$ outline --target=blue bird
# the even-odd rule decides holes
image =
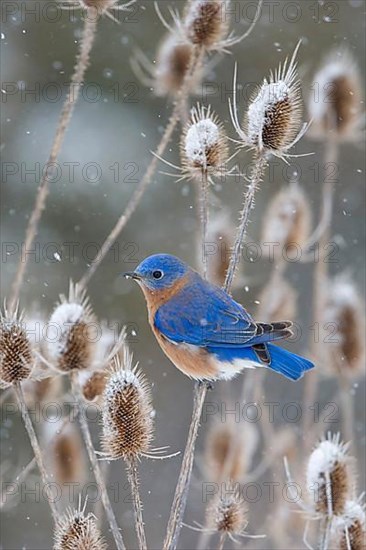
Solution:
[[[208,380],[231,379],[245,368],[252,368],[263,366],[279,373],[292,380],[298,380],[307,371],[315,367],[309,360],[278,347],[270,342],[289,338],[292,334],[291,329],[292,323],[288,321],[272,323],[256,323],[244,308],[222,289],[202,279],[200,275],[177,257],[166,254],[157,254],[147,258],[141,262],[134,272],[124,273],[125,277],[135,279],[143,291],[147,303],[149,322],[161,348],[177,368],[190,377],[197,380]]]

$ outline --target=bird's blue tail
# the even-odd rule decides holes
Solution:
[[[266,344],[272,361],[268,367],[273,370],[280,373],[288,378],[292,380],[298,380],[307,371],[313,368],[314,364],[308,360],[302,357],[277,346],[272,344]]]

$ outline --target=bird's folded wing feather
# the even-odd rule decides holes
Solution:
[[[155,327],[169,340],[176,343],[185,343],[198,346],[218,345],[224,347],[239,346],[248,343],[257,334],[257,326],[242,306],[234,301],[231,297],[220,289],[201,280],[197,280],[194,284],[188,284],[157,310],[154,320]]]

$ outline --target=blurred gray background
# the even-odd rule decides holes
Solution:
[[[131,193],[147,167],[172,108],[168,99],[156,97],[136,79],[129,62],[135,48],[140,48],[152,61],[165,31],[155,13],[152,1],[140,1],[131,21],[124,20],[125,14],[119,13],[120,25],[104,17],[100,22],[83,93],[77,105],[59,159],[61,168],[58,181],[52,184],[37,238],[37,259],[32,256],[21,296],[22,308],[35,308],[49,314],[60,292],[67,292],[69,279],[78,280],[124,208]],[[81,12],[60,12],[48,2],[2,2],[1,54],[2,88],[9,92],[2,94],[1,125],[2,181],[1,188],[2,244],[1,295],[3,300],[9,291],[19,257],[13,250],[23,242],[26,225],[34,202],[38,177],[27,172],[45,164],[72,69],[82,26]],[[88,286],[91,300],[97,317],[133,327],[137,334],[130,340],[136,357],[153,386],[153,398],[156,411],[156,446],[169,445],[172,452],[184,448],[192,407],[192,382],[179,373],[161,353],[148,326],[144,301],[138,288],[118,275],[154,252],[172,252],[192,264],[196,262],[196,221],[192,186],[157,173],[139,208]],[[205,80],[218,84],[218,89],[207,98],[224,123],[229,136],[235,137],[227,109],[235,60],[239,62],[238,80],[241,84],[258,83],[302,40],[299,56],[304,96],[308,96],[311,77],[324,53],[338,45],[347,44],[362,68],[365,61],[365,2],[361,0],[273,2],[265,1],[262,16],[252,35],[218,63]],[[337,184],[333,230],[340,247],[336,263],[330,267],[333,274],[349,269],[362,290],[364,286],[365,213],[364,208],[365,165],[363,144],[342,146],[340,161],[340,176]],[[321,184],[314,176],[314,163],[322,163],[322,145],[305,138],[297,146],[296,153],[315,151],[315,155],[291,160],[289,166],[276,161],[270,182],[267,174],[258,194],[248,239],[259,242],[265,209],[271,196],[296,172],[311,201],[315,221],[318,213]],[[141,467],[147,536],[152,549],[161,548],[181,458],[157,462],[143,459]],[[30,498],[2,512],[2,549],[45,549],[51,547],[51,524],[46,503],[34,504]],[[20,419],[14,417],[1,426],[1,447],[3,464],[10,462],[19,470],[32,456]],[[304,350],[309,337],[312,266],[295,263],[288,270],[288,278],[300,293],[298,321],[304,329],[298,348]],[[241,266],[249,292],[241,285],[234,295],[255,315],[257,297],[268,277],[271,265],[264,259]],[[129,547],[135,547],[134,529],[122,463],[112,463],[109,479],[120,484],[122,495],[114,506]],[[294,385],[269,373],[266,379],[264,401],[301,401],[303,382]],[[185,522],[204,521],[204,507],[201,494],[201,473],[196,466]],[[243,186],[234,178],[218,189],[216,194],[230,210],[235,224]],[[274,512],[274,505],[264,498],[250,505],[249,532],[263,533],[264,518]],[[354,387],[358,418],[357,454],[361,462],[364,455],[364,384]],[[183,528],[179,548],[196,548],[197,533]],[[178,164],[179,128],[164,158]],[[332,400],[334,384],[326,383],[321,386],[321,401]],[[251,548],[272,548],[272,542],[246,540],[245,545]],[[45,86],[55,82],[64,95],[53,102],[54,90]],[[248,27],[248,19],[233,24],[238,34]],[[239,2],[252,17],[255,2]],[[70,181],[68,163],[76,163],[74,181]],[[164,2],[162,10],[171,4],[181,10],[185,2]],[[208,401],[220,401],[216,390],[208,396]],[[198,454],[202,444],[206,423],[202,424]],[[303,548],[299,531],[296,547]],[[2,479],[9,481],[9,474],[3,469]],[[13,82],[19,91],[12,93]],[[72,255],[69,243],[75,243]],[[301,429],[301,422],[291,428]]]

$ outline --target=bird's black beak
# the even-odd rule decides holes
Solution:
[[[122,274],[126,279],[130,279],[139,280],[142,278],[135,272],[126,272]]]

